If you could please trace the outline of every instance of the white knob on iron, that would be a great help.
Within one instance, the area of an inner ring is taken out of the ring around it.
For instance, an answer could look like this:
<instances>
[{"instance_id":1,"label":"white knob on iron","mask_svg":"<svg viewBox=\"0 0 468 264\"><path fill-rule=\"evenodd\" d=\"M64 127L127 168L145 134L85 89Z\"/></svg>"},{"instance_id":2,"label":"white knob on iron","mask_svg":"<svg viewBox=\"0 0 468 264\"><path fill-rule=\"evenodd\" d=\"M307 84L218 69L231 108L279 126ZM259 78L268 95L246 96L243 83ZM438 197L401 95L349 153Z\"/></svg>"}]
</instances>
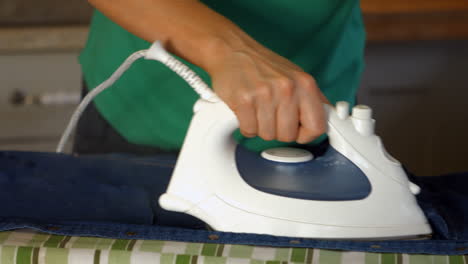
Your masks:
<instances>
[{"instance_id":1,"label":"white knob on iron","mask_svg":"<svg viewBox=\"0 0 468 264\"><path fill-rule=\"evenodd\" d=\"M365 105L358 105L354 107L353 106L352 115L352 122L355 128L361 135L365 136L369 136L374 134L374 131L375 121L372 117L372 109L369 107Z\"/></svg>"},{"instance_id":2,"label":"white knob on iron","mask_svg":"<svg viewBox=\"0 0 468 264\"><path fill-rule=\"evenodd\" d=\"M349 103L345 101L338 101L336 105L336 111L338 116L341 120L345 120L349 115Z\"/></svg>"},{"instance_id":3,"label":"white knob on iron","mask_svg":"<svg viewBox=\"0 0 468 264\"><path fill-rule=\"evenodd\" d=\"M372 110L369 106L365 105L356 105L354 108L353 106L352 115L354 118L363 119L371 119L372 117Z\"/></svg>"},{"instance_id":4,"label":"white knob on iron","mask_svg":"<svg viewBox=\"0 0 468 264\"><path fill-rule=\"evenodd\" d=\"M278 148L273 148L265 150L260 155L265 159L272 161L286 163L300 163L309 161L313 159L314 157L312 153L304 149L295 148L287 147L282 147Z\"/></svg>"}]
</instances>

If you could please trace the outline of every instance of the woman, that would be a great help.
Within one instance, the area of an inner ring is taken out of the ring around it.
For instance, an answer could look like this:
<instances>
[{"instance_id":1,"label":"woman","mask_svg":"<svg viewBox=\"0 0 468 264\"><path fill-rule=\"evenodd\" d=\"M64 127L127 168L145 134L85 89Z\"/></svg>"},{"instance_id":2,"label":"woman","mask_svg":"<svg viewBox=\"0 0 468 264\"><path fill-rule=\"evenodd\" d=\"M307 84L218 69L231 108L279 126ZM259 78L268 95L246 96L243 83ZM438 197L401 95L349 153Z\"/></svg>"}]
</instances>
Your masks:
<instances>
[{"instance_id":1,"label":"woman","mask_svg":"<svg viewBox=\"0 0 468 264\"><path fill-rule=\"evenodd\" d=\"M263 1L241 0L232 1L218 0L111 0L89 0L96 9L86 47L80 57L86 86L91 89L103 81L134 51L148 48L152 41L161 40L167 50L185 61L204 79L235 113L239 120L241 133L236 136L247 147L254 150L260 150L268 147L309 143L324 133L326 126L322 104L342 100L353 104L363 66L363 52L365 37L358 0L297 0L293 1L275 0ZM115 85L95 99L95 107L89 109L79 124L75 144L75 153L129 152L139 154L151 154L163 151L179 151L192 115L192 106L198 96L180 78L157 62L143 60L136 63Z\"/></svg>"}]
</instances>

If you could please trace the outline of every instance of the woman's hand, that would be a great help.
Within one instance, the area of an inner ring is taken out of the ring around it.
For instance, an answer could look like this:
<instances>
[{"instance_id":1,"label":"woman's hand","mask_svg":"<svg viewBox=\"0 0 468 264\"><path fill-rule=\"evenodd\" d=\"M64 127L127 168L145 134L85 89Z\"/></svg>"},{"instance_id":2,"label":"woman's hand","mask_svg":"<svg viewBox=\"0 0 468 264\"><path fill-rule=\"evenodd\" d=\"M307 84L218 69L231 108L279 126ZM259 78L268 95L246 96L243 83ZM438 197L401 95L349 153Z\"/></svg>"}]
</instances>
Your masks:
<instances>
[{"instance_id":1,"label":"woman's hand","mask_svg":"<svg viewBox=\"0 0 468 264\"><path fill-rule=\"evenodd\" d=\"M325 132L326 128L326 123L323 103L329 103L319 89L313 77L303 71L296 65L262 46L258 45L254 50L248 47L242 50L229 50L225 53L218 54L218 63L209 67L214 90L227 104L235 113L239 121L241 133L247 137L258 136L266 140L277 140L285 142L295 141L302 144L310 142Z\"/></svg>"}]
</instances>

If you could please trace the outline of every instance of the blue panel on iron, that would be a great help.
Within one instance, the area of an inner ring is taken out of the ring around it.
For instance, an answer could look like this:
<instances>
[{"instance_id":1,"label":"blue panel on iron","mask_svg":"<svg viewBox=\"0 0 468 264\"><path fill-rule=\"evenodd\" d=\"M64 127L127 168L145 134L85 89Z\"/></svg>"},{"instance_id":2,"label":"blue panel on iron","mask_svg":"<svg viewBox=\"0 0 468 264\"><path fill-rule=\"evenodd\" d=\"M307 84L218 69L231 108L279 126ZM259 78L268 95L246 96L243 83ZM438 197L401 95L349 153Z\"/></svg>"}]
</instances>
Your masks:
<instances>
[{"instance_id":1,"label":"blue panel on iron","mask_svg":"<svg viewBox=\"0 0 468 264\"><path fill-rule=\"evenodd\" d=\"M267 160L261 157L259 153L252 152L238 144L236 151L236 158L237 168L242 178L251 186L256 189L268 193L293 198L312 200L329 201L337 201L356 200L363 199L369 195L371 191L371 185L367 177L357 166L344 156L330 146L322 155L309 162L293 163L286 163Z\"/></svg>"}]
</instances>

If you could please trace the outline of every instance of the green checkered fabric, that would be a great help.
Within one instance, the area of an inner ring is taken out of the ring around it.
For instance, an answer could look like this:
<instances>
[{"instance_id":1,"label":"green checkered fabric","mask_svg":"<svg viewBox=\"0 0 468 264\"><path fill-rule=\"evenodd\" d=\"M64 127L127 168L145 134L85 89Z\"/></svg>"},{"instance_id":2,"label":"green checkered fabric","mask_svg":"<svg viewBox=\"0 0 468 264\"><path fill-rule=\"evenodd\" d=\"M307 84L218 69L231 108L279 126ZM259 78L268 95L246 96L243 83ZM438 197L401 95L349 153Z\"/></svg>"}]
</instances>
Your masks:
<instances>
[{"instance_id":1,"label":"green checkered fabric","mask_svg":"<svg viewBox=\"0 0 468 264\"><path fill-rule=\"evenodd\" d=\"M75 237L51 235L29 231L9 231L0 233L0 264L105 264L109 263L116 264L141 264L152 263L175 264L229 264L233 263L248 264L276 264L299 263L330 264L351 264L355 263L380 264L468 264L468 255L462 256L387 254L312 249L264 247L222 244L206 244L151 240L130 240L89 237Z\"/></svg>"}]
</instances>

